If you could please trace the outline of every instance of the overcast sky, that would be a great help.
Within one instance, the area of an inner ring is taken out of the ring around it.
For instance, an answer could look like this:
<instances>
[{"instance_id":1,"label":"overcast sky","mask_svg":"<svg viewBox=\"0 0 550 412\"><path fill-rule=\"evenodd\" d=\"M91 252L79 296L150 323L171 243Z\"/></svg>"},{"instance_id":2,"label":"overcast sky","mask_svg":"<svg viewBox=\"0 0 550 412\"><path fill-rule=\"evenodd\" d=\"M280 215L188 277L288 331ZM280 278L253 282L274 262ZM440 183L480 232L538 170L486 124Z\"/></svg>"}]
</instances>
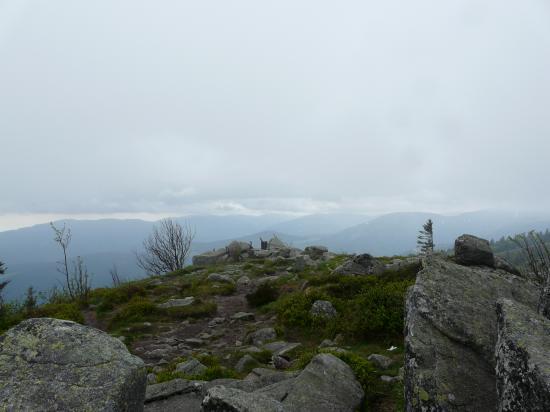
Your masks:
<instances>
[{"instance_id":1,"label":"overcast sky","mask_svg":"<svg viewBox=\"0 0 550 412\"><path fill-rule=\"evenodd\" d=\"M280 212L305 213L340 211L371 213L406 211L454 212L495 207L527 208L550 207L550 5L544 0L290 1L148 1L0 0L0 229L59 216L152 216L194 213L249 213Z\"/></svg>"}]
</instances>

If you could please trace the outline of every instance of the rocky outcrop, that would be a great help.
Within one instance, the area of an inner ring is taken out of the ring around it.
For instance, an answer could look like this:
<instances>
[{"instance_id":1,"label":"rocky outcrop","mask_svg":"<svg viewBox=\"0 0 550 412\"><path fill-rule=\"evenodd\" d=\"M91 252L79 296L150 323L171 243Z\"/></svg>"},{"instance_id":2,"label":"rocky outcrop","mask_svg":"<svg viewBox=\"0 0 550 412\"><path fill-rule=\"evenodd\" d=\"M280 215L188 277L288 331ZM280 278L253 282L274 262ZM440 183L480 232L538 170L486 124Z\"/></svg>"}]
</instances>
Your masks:
<instances>
[{"instance_id":1,"label":"rocky outcrop","mask_svg":"<svg viewBox=\"0 0 550 412\"><path fill-rule=\"evenodd\" d=\"M349 259L341 265L337 267L333 270L333 274L344 275L359 275L378 274L383 271L383 265L379 261L369 254L365 253L365 254L356 255Z\"/></svg>"},{"instance_id":2,"label":"rocky outcrop","mask_svg":"<svg viewBox=\"0 0 550 412\"><path fill-rule=\"evenodd\" d=\"M503 412L522 411L542 412L550 410L550 320L538 314L530 308L508 299L502 299L497 303L498 325L498 336L496 352L496 377L498 400L498 410Z\"/></svg>"},{"instance_id":3,"label":"rocky outcrop","mask_svg":"<svg viewBox=\"0 0 550 412\"><path fill-rule=\"evenodd\" d=\"M302 371L284 372L261 368L253 369L244 380L228 379L218 379L210 382L190 381L179 379L149 386L147 390L146 411L170 410L251 412L262 411L295 412L307 412L311 411L322 412L352 412L360 407L364 394L351 369L347 364L331 354L318 354Z\"/></svg>"},{"instance_id":4,"label":"rocky outcrop","mask_svg":"<svg viewBox=\"0 0 550 412\"><path fill-rule=\"evenodd\" d=\"M332 318L337 317L337 312L331 302L324 300L316 300L313 304L310 310L311 315L315 317Z\"/></svg>"},{"instance_id":5,"label":"rocky outcrop","mask_svg":"<svg viewBox=\"0 0 550 412\"><path fill-rule=\"evenodd\" d=\"M27 410L53 411L68 410L119 411L138 411L143 410L146 380L146 369L142 361L129 353L122 342L101 331L72 322L56 319L42 318L23 321L0 337L0 410L22 411Z\"/></svg>"},{"instance_id":6,"label":"rocky outcrop","mask_svg":"<svg viewBox=\"0 0 550 412\"><path fill-rule=\"evenodd\" d=\"M319 354L313 358L310 363L298 376L276 382L250 392L236 387L214 386L208 390L202 403L203 411L229 411L238 412L255 411L306 412L310 411L323 412L341 411L340 412L355 411L361 404L364 394L351 369L347 364L331 354Z\"/></svg>"},{"instance_id":7,"label":"rocky outcrop","mask_svg":"<svg viewBox=\"0 0 550 412\"><path fill-rule=\"evenodd\" d=\"M434 256L424 259L424 268L417 276L416 284L409 290L406 306L406 326L405 391L407 411L496 411L498 403L495 370L495 349L497 342L497 319L496 304L499 299L506 298L530 308L536 308L538 300L538 288L526 280L511 273L480 265L491 263L492 259L485 250L485 242L469 241L457 243L460 261L477 266L463 266L441 257ZM481 245L476 252L470 253L472 244Z\"/></svg>"}]
</instances>

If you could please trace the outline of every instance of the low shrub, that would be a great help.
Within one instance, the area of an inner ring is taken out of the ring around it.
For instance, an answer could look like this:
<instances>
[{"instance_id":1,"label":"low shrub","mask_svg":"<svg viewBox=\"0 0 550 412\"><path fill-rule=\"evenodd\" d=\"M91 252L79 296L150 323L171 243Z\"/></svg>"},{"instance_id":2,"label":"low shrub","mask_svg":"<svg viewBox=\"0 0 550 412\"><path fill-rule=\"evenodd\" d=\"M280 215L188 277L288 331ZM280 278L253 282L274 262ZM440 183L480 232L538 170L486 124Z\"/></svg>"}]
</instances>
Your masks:
<instances>
[{"instance_id":1,"label":"low shrub","mask_svg":"<svg viewBox=\"0 0 550 412\"><path fill-rule=\"evenodd\" d=\"M145 321L155 317L159 314L159 310L153 302L146 298L142 297L134 297L117 312L113 318L111 324L112 327L116 325Z\"/></svg>"},{"instance_id":2,"label":"low shrub","mask_svg":"<svg viewBox=\"0 0 550 412\"><path fill-rule=\"evenodd\" d=\"M279 297L279 289L274 285L269 282L266 282L258 286L258 287L255 291L245 296L250 306L255 307L259 307L274 301Z\"/></svg>"},{"instance_id":3,"label":"low shrub","mask_svg":"<svg viewBox=\"0 0 550 412\"><path fill-rule=\"evenodd\" d=\"M79 307L77 303L48 303L37 308L30 313L28 317L34 317L38 318L43 317L47 317L68 320L80 323L84 323L84 318Z\"/></svg>"}]
</instances>

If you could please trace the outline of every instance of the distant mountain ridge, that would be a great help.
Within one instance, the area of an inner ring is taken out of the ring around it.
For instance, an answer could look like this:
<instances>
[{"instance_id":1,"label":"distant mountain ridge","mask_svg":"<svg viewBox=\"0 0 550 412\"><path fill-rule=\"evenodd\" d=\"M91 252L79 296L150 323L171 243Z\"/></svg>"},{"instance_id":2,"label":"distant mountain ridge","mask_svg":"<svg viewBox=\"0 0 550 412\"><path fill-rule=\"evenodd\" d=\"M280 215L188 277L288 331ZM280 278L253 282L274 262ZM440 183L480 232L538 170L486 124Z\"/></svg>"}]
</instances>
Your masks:
<instances>
[{"instance_id":1,"label":"distant mountain ridge","mask_svg":"<svg viewBox=\"0 0 550 412\"><path fill-rule=\"evenodd\" d=\"M489 211L480 211L451 216L429 213L394 213L375 217L353 214L326 214L302 216L297 218L280 215L248 216L192 216L174 219L182 222L186 221L196 229L197 235L191 251L192 255L224 246L233 239L251 242L258 247L260 237L267 239L275 234L291 246L302 248L315 244L323 245L336 252L358 253L367 252L376 255L408 254L415 251L418 230L429 217L434 221L434 236L436 247L443 249L450 247L457 236L468 233L490 239L535 229L544 230L550 227L550 217L530 214L521 215L512 213ZM139 249L143 240L150 232L155 223L139 220L102 219L98 220L68 220L55 223L61 226L64 221L73 233L71 256L82 255L93 275L93 287L110 284L109 270L115 264L123 278L131 279L145 276L135 263L134 251ZM47 223L15 230L0 232L0 259L8 265L8 276L12 281L5 291L5 298L12 299L21 296L30 285L40 290L45 290L57 283L56 261L60 258L60 251L53 241L53 232Z\"/></svg>"}]
</instances>

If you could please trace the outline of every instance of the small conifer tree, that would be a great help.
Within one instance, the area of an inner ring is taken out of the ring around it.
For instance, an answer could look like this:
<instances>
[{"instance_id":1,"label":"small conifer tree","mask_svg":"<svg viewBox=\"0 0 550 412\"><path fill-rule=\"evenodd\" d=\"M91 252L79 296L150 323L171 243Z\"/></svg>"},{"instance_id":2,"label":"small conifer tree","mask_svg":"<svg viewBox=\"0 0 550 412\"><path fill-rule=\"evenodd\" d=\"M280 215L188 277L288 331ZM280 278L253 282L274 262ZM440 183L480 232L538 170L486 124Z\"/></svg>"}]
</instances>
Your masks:
<instances>
[{"instance_id":1,"label":"small conifer tree","mask_svg":"<svg viewBox=\"0 0 550 412\"><path fill-rule=\"evenodd\" d=\"M434 249L433 234L433 223L431 219L427 219L429 220L423 225L423 229L419 231L419 234L417 240L417 245L420 250L420 254L426 255L432 253Z\"/></svg>"}]
</instances>

